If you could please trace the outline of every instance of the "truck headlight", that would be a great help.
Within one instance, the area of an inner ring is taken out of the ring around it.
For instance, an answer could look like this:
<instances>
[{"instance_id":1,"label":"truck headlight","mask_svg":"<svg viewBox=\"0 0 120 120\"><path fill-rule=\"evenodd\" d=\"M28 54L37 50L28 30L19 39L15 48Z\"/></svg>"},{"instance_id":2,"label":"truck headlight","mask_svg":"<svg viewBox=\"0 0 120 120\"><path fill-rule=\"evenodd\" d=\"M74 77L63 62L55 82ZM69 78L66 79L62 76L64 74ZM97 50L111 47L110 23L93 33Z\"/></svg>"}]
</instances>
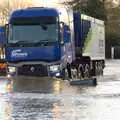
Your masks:
<instances>
[{"instance_id":1,"label":"truck headlight","mask_svg":"<svg viewBox=\"0 0 120 120\"><path fill-rule=\"evenodd\" d=\"M16 68L12 66L9 66L8 69L9 74L10 73L14 73L16 70Z\"/></svg>"},{"instance_id":2,"label":"truck headlight","mask_svg":"<svg viewBox=\"0 0 120 120\"><path fill-rule=\"evenodd\" d=\"M58 65L53 65L51 66L50 67L50 71L55 72L59 70L60 66Z\"/></svg>"}]
</instances>

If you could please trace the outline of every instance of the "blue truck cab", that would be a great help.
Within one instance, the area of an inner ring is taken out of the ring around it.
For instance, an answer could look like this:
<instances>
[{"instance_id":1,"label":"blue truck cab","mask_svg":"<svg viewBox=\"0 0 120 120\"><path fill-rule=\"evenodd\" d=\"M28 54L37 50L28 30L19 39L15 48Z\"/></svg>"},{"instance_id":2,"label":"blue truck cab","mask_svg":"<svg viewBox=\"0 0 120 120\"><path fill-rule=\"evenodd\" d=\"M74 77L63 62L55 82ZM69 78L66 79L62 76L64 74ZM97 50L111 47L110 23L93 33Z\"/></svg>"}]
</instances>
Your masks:
<instances>
[{"instance_id":1,"label":"blue truck cab","mask_svg":"<svg viewBox=\"0 0 120 120\"><path fill-rule=\"evenodd\" d=\"M74 52L73 29L73 12L66 9L62 9L62 8L58 10L53 8L48 8L38 7L36 8L30 8L18 10L14 11L11 15L9 19L8 26L8 35L6 51L6 56L8 64L8 73L12 75L34 76L38 76L43 77L50 76L54 77L56 76L60 76L64 74L63 69L66 67L67 63L71 63L75 58Z\"/></svg>"}]
</instances>

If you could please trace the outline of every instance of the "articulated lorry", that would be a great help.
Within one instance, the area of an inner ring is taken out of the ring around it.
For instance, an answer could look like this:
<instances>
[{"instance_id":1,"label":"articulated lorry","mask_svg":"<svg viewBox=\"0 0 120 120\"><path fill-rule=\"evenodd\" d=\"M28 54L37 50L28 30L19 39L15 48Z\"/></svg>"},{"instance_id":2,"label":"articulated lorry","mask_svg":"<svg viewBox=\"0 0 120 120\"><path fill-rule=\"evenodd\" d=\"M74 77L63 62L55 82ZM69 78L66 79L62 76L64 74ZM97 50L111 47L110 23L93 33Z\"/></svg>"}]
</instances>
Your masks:
<instances>
[{"instance_id":1,"label":"articulated lorry","mask_svg":"<svg viewBox=\"0 0 120 120\"><path fill-rule=\"evenodd\" d=\"M35 7L31 7L33 8L20 9L13 12L12 13L9 19L7 29L6 57L8 64L8 74L14 76L14 75L19 76L28 76L51 77L60 77L64 79L81 78L79 79L86 78L91 78L89 77L102 74L105 64L105 39L104 22L100 20L94 18L80 13L72 11L71 9L61 8L36 7Z\"/></svg>"}]
</instances>

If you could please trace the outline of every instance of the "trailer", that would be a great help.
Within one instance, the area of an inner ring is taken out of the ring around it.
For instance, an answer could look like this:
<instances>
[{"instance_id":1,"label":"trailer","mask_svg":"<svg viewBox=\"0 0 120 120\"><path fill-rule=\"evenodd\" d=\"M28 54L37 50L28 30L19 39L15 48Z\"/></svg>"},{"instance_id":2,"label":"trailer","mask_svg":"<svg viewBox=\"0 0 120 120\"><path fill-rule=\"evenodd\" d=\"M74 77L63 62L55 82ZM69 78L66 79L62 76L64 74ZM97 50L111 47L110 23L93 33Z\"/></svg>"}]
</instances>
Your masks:
<instances>
[{"instance_id":1,"label":"trailer","mask_svg":"<svg viewBox=\"0 0 120 120\"><path fill-rule=\"evenodd\" d=\"M21 9L13 11L9 19L7 29L7 36L6 53L6 57L8 64L8 74L11 76L26 76L49 77L54 77L52 78L58 77L64 79L70 79L68 80L90 78L97 75L101 75L105 66L105 30L104 21L96 19L92 17L79 13L67 8L62 8L56 7L58 8L38 7L33 7L31 8Z\"/></svg>"}]
</instances>

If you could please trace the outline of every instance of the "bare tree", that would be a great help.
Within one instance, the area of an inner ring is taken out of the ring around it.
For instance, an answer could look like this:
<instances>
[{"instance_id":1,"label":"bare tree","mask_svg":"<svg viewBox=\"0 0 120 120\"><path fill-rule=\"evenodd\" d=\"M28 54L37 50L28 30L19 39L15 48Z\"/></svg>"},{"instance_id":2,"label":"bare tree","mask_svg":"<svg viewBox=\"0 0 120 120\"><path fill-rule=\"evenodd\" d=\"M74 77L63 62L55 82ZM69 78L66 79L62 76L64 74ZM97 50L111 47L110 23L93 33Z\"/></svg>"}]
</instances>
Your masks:
<instances>
[{"instance_id":1,"label":"bare tree","mask_svg":"<svg viewBox=\"0 0 120 120\"><path fill-rule=\"evenodd\" d=\"M78 11L79 10L83 11L83 9L85 9L87 5L87 1L89 0L64 0L63 4L71 8L73 8L73 9Z\"/></svg>"},{"instance_id":2,"label":"bare tree","mask_svg":"<svg viewBox=\"0 0 120 120\"><path fill-rule=\"evenodd\" d=\"M34 6L34 4L32 0L3 0L5 1L1 1L0 4L0 17L1 23L0 24L2 25L6 24L9 16L11 12L17 9L23 8L30 7Z\"/></svg>"}]
</instances>

